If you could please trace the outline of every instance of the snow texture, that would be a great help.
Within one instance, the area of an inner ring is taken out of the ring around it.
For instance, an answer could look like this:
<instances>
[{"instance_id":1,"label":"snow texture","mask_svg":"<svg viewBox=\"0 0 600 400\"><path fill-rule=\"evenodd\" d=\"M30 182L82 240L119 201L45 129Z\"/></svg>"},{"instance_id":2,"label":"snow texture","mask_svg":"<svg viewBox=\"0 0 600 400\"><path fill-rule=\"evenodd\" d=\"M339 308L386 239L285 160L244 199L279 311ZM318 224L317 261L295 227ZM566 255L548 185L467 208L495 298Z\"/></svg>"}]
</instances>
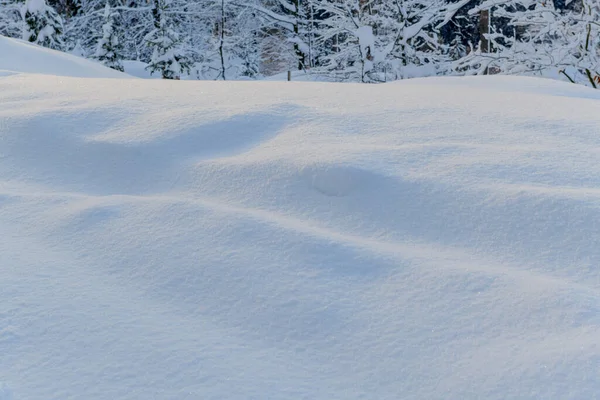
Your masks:
<instances>
[{"instance_id":1,"label":"snow texture","mask_svg":"<svg viewBox=\"0 0 600 400\"><path fill-rule=\"evenodd\" d=\"M600 326L600 185L599 92L543 79L505 77L429 78L382 85L268 82L184 82L87 79L7 73L0 80L0 366L0 380L9 385L14 400L83 399L205 399L392 399L593 399L599 394ZM3 40L1 46L23 46L20 42ZM81 76L94 73L87 62Z\"/></svg>"},{"instance_id":2,"label":"snow texture","mask_svg":"<svg viewBox=\"0 0 600 400\"><path fill-rule=\"evenodd\" d=\"M0 382L0 400L12 400L12 395L8 387Z\"/></svg>"},{"instance_id":3,"label":"snow texture","mask_svg":"<svg viewBox=\"0 0 600 400\"><path fill-rule=\"evenodd\" d=\"M0 74L9 71L62 76L93 78L132 78L127 75L103 66L101 64L72 55L45 48L20 40L0 36Z\"/></svg>"}]
</instances>

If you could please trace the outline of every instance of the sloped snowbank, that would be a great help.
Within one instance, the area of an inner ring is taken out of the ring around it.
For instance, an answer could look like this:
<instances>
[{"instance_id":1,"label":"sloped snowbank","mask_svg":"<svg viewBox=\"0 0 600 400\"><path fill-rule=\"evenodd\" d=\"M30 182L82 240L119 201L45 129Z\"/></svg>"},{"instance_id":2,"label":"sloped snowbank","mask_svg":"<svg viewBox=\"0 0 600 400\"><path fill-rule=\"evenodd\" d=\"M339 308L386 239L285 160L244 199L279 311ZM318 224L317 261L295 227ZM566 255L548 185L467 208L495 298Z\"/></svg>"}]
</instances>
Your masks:
<instances>
[{"instance_id":1,"label":"sloped snowbank","mask_svg":"<svg viewBox=\"0 0 600 400\"><path fill-rule=\"evenodd\" d=\"M0 76L7 74L7 71L14 72L63 76L91 78L130 78L129 75L107 68L102 65L89 60L65 53L56 51L38 46L21 40L0 36Z\"/></svg>"},{"instance_id":2,"label":"sloped snowbank","mask_svg":"<svg viewBox=\"0 0 600 400\"><path fill-rule=\"evenodd\" d=\"M424 79L379 86L300 83L113 81L16 75L0 78L0 378L10 386L14 399L45 400L52 398L123 399L591 399L598 394L600 318L600 162L598 95L591 90L544 80L520 78Z\"/></svg>"}]
</instances>

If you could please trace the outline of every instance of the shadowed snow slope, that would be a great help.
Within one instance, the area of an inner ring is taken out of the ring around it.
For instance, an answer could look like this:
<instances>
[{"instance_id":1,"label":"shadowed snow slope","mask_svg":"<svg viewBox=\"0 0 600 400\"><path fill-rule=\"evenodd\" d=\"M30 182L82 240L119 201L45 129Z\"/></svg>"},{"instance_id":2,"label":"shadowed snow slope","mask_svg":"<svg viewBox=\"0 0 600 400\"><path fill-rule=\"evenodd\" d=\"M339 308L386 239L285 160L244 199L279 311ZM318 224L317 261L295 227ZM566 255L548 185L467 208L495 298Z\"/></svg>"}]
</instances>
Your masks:
<instances>
[{"instance_id":1,"label":"shadowed snow slope","mask_svg":"<svg viewBox=\"0 0 600 400\"><path fill-rule=\"evenodd\" d=\"M0 78L0 382L14 400L103 399L324 399L590 399L598 396L600 367L600 96L594 91L552 81L507 77L423 79L378 86L322 83L182 82L80 79L18 74Z\"/></svg>"},{"instance_id":2,"label":"shadowed snow slope","mask_svg":"<svg viewBox=\"0 0 600 400\"><path fill-rule=\"evenodd\" d=\"M0 36L0 77L11 71L62 76L93 78L133 78L128 75L103 66L103 65L75 56L65 53L45 48L20 40Z\"/></svg>"}]
</instances>

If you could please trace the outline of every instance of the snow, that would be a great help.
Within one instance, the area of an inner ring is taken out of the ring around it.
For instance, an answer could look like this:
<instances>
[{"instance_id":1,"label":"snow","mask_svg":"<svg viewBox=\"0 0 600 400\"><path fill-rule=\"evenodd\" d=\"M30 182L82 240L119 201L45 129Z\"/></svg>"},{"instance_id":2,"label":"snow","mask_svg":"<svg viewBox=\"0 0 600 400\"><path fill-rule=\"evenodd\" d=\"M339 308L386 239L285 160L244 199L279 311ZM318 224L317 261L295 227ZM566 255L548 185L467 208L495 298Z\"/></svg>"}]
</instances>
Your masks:
<instances>
[{"instance_id":1,"label":"snow","mask_svg":"<svg viewBox=\"0 0 600 400\"><path fill-rule=\"evenodd\" d=\"M32 13L41 13L45 11L46 11L47 7L45 0L25 0L24 10L28 11Z\"/></svg>"},{"instance_id":2,"label":"snow","mask_svg":"<svg viewBox=\"0 0 600 400\"><path fill-rule=\"evenodd\" d=\"M5 385L0 382L0 400L12 400L12 396L10 391L6 385Z\"/></svg>"},{"instance_id":3,"label":"snow","mask_svg":"<svg viewBox=\"0 0 600 400\"><path fill-rule=\"evenodd\" d=\"M152 75L147 69L148 64L140 61L130 60L124 60L122 63L126 73L132 76L145 79L162 79L160 74L156 74Z\"/></svg>"},{"instance_id":4,"label":"snow","mask_svg":"<svg viewBox=\"0 0 600 400\"><path fill-rule=\"evenodd\" d=\"M0 74L4 71L10 71L61 76L92 78L130 78L130 76L105 67L98 63L69 54L45 48L20 40L0 36Z\"/></svg>"},{"instance_id":5,"label":"snow","mask_svg":"<svg viewBox=\"0 0 600 400\"><path fill-rule=\"evenodd\" d=\"M364 71L360 73L362 74L369 71L373 69L373 56L372 52L375 52L375 37L371 26L361 26L354 33L358 39L362 61L364 64Z\"/></svg>"},{"instance_id":6,"label":"snow","mask_svg":"<svg viewBox=\"0 0 600 400\"><path fill-rule=\"evenodd\" d=\"M103 399L591 399L598 394L600 318L600 246L599 94L589 89L543 79L499 77L417 79L384 85L337 84L302 82L219 82L85 79L15 73L0 77L0 375L2 398L37 400L77 398ZM1 41L2 47L21 42Z\"/></svg>"}]
</instances>

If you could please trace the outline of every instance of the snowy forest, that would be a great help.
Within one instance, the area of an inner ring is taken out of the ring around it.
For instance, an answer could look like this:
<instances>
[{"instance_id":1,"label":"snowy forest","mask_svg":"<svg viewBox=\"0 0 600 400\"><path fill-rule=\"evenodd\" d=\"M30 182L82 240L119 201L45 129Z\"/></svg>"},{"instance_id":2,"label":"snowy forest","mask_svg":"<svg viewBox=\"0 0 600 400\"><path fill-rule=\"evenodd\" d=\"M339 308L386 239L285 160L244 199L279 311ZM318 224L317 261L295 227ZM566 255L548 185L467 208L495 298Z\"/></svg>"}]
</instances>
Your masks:
<instances>
[{"instance_id":1,"label":"snowy forest","mask_svg":"<svg viewBox=\"0 0 600 400\"><path fill-rule=\"evenodd\" d=\"M596 87L600 80L599 48L600 32L600 0L0 0L0 34L96 60L111 68L123 70L127 62L136 61L154 76L170 79L209 79L213 80L262 79L274 76L308 76L316 80L345 81L376 83L421 76L487 74L541 75Z\"/></svg>"}]
</instances>

